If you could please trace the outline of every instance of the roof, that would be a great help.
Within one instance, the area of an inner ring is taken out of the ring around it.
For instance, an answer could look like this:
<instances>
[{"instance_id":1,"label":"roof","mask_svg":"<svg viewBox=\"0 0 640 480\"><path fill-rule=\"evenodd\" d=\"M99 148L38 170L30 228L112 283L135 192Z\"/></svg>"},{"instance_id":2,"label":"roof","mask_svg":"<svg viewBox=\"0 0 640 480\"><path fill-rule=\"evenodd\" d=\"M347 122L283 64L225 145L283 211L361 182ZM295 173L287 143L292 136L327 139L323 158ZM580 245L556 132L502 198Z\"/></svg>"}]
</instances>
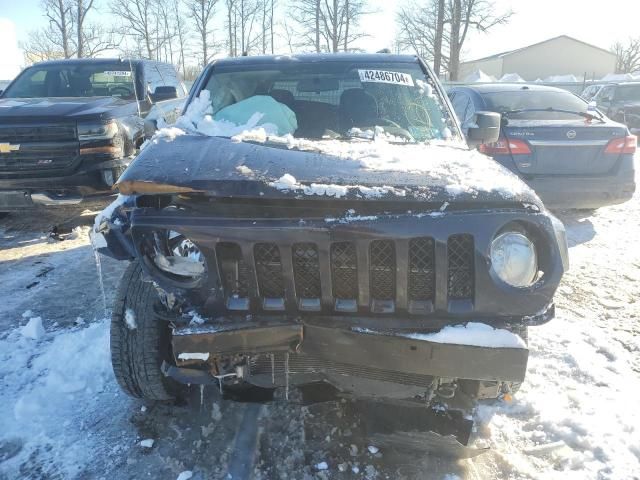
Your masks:
<instances>
[{"instance_id":1,"label":"roof","mask_svg":"<svg viewBox=\"0 0 640 480\"><path fill-rule=\"evenodd\" d=\"M607 50L597 46L582 41L570 36L566 35L561 35L546 40L529 45L516 49L503 52L489 56L473 60L462 62L464 64L501 58L514 54L526 49L540 45L557 40L563 38L571 40L601 51L605 52L615 57L615 54Z\"/></svg>"},{"instance_id":2,"label":"roof","mask_svg":"<svg viewBox=\"0 0 640 480\"><path fill-rule=\"evenodd\" d=\"M460 88L469 89L479 93L499 93L503 92L528 91L540 91L567 92L567 90L555 87L543 85L527 83L492 83L490 84L467 85L461 86L456 86L455 88ZM453 90L453 87L449 90Z\"/></svg>"},{"instance_id":3,"label":"roof","mask_svg":"<svg viewBox=\"0 0 640 480\"><path fill-rule=\"evenodd\" d=\"M68 64L73 64L77 65L82 64L99 64L128 63L139 63L145 61L149 61L151 60L137 59L106 58L72 58L68 59L64 59L52 60L40 62L35 63L34 65L41 66L53 65Z\"/></svg>"},{"instance_id":4,"label":"roof","mask_svg":"<svg viewBox=\"0 0 640 480\"><path fill-rule=\"evenodd\" d=\"M325 62L358 62L401 63L416 62L418 58L414 55L401 55L381 53L313 53L311 54L276 55L229 57L215 60L211 63L217 66L245 65L249 64L253 65L272 64L284 64L300 62L306 63Z\"/></svg>"}]
</instances>

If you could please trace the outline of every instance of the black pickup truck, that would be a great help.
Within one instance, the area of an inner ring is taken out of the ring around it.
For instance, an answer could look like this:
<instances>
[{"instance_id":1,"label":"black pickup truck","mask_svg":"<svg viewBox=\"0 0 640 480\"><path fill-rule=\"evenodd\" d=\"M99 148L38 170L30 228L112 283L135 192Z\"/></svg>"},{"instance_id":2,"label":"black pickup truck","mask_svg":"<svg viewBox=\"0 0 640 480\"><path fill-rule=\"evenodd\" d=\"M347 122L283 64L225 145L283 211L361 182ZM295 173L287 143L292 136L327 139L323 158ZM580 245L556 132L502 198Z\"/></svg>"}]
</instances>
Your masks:
<instances>
[{"instance_id":1,"label":"black pickup truck","mask_svg":"<svg viewBox=\"0 0 640 480\"><path fill-rule=\"evenodd\" d=\"M165 63L143 60L99 59L73 59L39 63L26 69L0 93L0 213L45 205L76 204L87 198L111 193L111 187L130 162L144 138L144 119L149 117L160 118L170 122L180 113L187 91L174 67Z\"/></svg>"}]
</instances>

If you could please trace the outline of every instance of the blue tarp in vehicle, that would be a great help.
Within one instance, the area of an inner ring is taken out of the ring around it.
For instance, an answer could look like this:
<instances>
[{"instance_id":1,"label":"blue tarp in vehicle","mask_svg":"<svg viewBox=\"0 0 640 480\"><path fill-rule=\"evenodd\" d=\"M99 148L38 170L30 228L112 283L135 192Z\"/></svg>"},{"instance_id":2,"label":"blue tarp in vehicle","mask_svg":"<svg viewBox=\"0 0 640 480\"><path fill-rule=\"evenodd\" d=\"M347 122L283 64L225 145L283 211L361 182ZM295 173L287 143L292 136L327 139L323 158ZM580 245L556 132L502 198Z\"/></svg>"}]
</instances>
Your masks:
<instances>
[{"instance_id":1,"label":"blue tarp in vehicle","mask_svg":"<svg viewBox=\"0 0 640 480\"><path fill-rule=\"evenodd\" d=\"M260 95L256 95L243 100L223 108L214 115L215 121L227 121L237 125L247 125L254 115L258 114L262 115L259 120L254 126L262 126L271 125L275 126L277 130L276 135L282 135L293 134L298 127L295 113L288 107L284 104L278 102L270 96Z\"/></svg>"}]
</instances>

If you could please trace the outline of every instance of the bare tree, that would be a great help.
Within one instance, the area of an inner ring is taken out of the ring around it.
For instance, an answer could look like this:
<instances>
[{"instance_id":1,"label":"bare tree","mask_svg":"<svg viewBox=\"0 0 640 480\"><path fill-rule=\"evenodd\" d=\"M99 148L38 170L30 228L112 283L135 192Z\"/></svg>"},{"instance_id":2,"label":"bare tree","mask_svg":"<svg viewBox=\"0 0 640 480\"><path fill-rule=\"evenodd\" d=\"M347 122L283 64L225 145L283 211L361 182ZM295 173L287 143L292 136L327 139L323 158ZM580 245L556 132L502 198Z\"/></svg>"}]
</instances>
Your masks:
<instances>
[{"instance_id":1,"label":"bare tree","mask_svg":"<svg viewBox=\"0 0 640 480\"><path fill-rule=\"evenodd\" d=\"M408 0L400 9L397 16L397 21L400 32L400 42L403 47L413 50L434 62L434 69L448 71L451 80L457 80L460 61L460 54L470 31L486 32L494 27L508 22L512 15L511 10L496 14L492 0L427 0L422 2L414 0ZM440 8L444 2L444 11Z\"/></svg>"},{"instance_id":2,"label":"bare tree","mask_svg":"<svg viewBox=\"0 0 640 480\"><path fill-rule=\"evenodd\" d=\"M85 56L85 39L84 24L87 15L94 5L94 0L72 0L75 12L76 40L77 46L76 50L78 59Z\"/></svg>"},{"instance_id":3,"label":"bare tree","mask_svg":"<svg viewBox=\"0 0 640 480\"><path fill-rule=\"evenodd\" d=\"M189 12L189 16L192 20L196 31L199 37L201 58L201 63L203 67L208 64L211 57L211 53L209 47L212 42L213 27L212 22L216 5L219 0L189 0L187 3L187 8Z\"/></svg>"},{"instance_id":4,"label":"bare tree","mask_svg":"<svg viewBox=\"0 0 640 480\"><path fill-rule=\"evenodd\" d=\"M260 33L257 24L262 7L263 0L226 0L226 19L225 23L227 28L229 52L229 56L237 56L240 54L249 53L260 46Z\"/></svg>"},{"instance_id":5,"label":"bare tree","mask_svg":"<svg viewBox=\"0 0 640 480\"><path fill-rule=\"evenodd\" d=\"M617 42L612 46L611 51L616 54L617 58L616 63L616 73L631 73L640 70L640 38L629 39L627 43Z\"/></svg>"},{"instance_id":6,"label":"bare tree","mask_svg":"<svg viewBox=\"0 0 640 480\"><path fill-rule=\"evenodd\" d=\"M179 0L173 0L172 8L175 19L175 27L178 41L179 51L180 53L178 62L181 66L183 76L186 76L186 70L185 59L187 43L187 39L189 32L185 21L183 21L181 13Z\"/></svg>"},{"instance_id":7,"label":"bare tree","mask_svg":"<svg viewBox=\"0 0 640 480\"><path fill-rule=\"evenodd\" d=\"M43 15L47 18L48 24L45 28L33 31L29 33L28 40L21 45L25 51L28 57L32 57L38 60L53 58L71 58L75 53L72 38L74 34L72 4L70 0L42 0L41 7L43 11Z\"/></svg>"},{"instance_id":8,"label":"bare tree","mask_svg":"<svg viewBox=\"0 0 640 480\"><path fill-rule=\"evenodd\" d=\"M156 58L156 54L158 46L158 24L156 4L156 0L111 0L111 10L113 14L120 18L122 23L121 28L122 33L133 38L135 43L138 41L143 43L146 57L150 59Z\"/></svg>"},{"instance_id":9,"label":"bare tree","mask_svg":"<svg viewBox=\"0 0 640 480\"><path fill-rule=\"evenodd\" d=\"M341 50L346 51L350 49L355 41L367 35L358 28L362 17L370 12L365 9L365 0L296 0L290 5L296 13L295 17L299 27L301 36L305 41L307 47L312 46L317 52L324 51L337 52Z\"/></svg>"}]
</instances>

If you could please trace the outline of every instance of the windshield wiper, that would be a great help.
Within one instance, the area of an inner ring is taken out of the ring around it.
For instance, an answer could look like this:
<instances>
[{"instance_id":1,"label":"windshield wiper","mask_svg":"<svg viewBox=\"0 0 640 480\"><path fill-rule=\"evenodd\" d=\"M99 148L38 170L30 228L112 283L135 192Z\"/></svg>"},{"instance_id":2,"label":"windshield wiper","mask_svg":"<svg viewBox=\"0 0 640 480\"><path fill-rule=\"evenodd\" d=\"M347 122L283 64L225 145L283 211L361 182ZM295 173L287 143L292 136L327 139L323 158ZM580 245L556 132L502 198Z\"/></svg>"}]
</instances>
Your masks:
<instances>
[{"instance_id":1,"label":"windshield wiper","mask_svg":"<svg viewBox=\"0 0 640 480\"><path fill-rule=\"evenodd\" d=\"M595 113L568 110L560 109L556 109L552 107L549 107L545 109L519 109L500 112L502 116L508 117L511 115L515 114L531 112L551 112L560 113L571 114L585 118L589 120L598 120L604 123L605 122L604 117L600 112L594 111Z\"/></svg>"}]
</instances>

